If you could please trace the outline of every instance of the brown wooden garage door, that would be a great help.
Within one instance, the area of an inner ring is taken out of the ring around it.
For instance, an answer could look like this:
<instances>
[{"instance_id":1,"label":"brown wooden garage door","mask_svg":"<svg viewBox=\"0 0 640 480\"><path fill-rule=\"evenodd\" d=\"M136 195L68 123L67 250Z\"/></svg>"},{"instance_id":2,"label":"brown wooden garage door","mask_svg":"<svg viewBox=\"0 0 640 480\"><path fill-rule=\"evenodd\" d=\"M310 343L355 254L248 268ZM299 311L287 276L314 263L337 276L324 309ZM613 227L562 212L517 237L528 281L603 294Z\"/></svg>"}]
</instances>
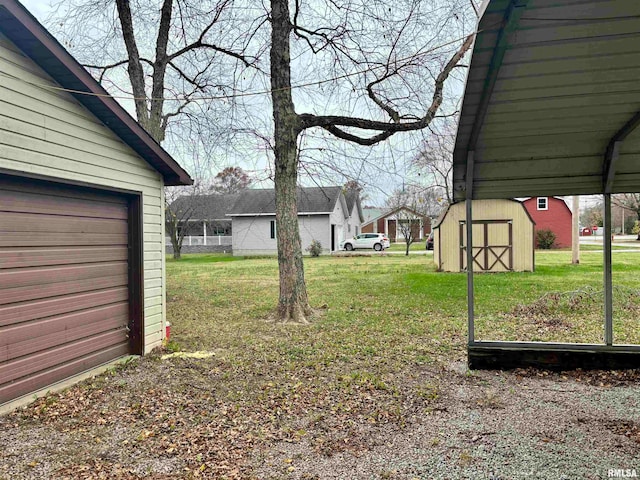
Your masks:
<instances>
[{"instance_id":1,"label":"brown wooden garage door","mask_svg":"<svg viewBox=\"0 0 640 480\"><path fill-rule=\"evenodd\" d=\"M127 327L129 318L128 285L128 205L125 197L42 182L18 180L0 176L0 404L37 390L63 379L127 354L129 350Z\"/></svg>"}]
</instances>

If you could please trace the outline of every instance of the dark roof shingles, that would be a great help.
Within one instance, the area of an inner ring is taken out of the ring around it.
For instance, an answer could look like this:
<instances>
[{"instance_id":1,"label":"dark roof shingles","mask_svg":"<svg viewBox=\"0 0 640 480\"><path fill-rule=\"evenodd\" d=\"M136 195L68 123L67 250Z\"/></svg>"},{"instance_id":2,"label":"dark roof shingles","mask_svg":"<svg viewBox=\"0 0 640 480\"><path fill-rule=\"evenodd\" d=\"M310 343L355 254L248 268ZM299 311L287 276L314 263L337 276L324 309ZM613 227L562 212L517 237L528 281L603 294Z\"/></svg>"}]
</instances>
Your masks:
<instances>
[{"instance_id":1,"label":"dark roof shingles","mask_svg":"<svg viewBox=\"0 0 640 480\"><path fill-rule=\"evenodd\" d=\"M332 187L301 187L297 189L297 205L299 213L321 213L333 211L343 189L337 185ZM232 215L275 214L275 189L249 189L242 194L229 213Z\"/></svg>"},{"instance_id":2,"label":"dark roof shingles","mask_svg":"<svg viewBox=\"0 0 640 480\"><path fill-rule=\"evenodd\" d=\"M193 220L231 220L225 215L230 212L234 204L242 194L212 194L208 195L202 195L186 196L180 197L173 202L170 207L174 212L185 211L191 208L189 218Z\"/></svg>"}]
</instances>

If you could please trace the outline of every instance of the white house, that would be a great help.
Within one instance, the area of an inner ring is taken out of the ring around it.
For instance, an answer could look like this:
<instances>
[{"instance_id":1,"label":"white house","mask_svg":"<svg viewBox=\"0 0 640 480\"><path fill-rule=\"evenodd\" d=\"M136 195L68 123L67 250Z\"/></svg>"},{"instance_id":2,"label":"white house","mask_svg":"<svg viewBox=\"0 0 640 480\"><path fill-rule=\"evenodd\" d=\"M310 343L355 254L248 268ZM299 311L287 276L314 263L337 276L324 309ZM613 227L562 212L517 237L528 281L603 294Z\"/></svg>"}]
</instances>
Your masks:
<instances>
[{"instance_id":1,"label":"white house","mask_svg":"<svg viewBox=\"0 0 640 480\"><path fill-rule=\"evenodd\" d=\"M348 203L341 186L321 187L298 188L297 201L300 235L303 253L313 240L320 241L324 254L337 250L340 242L358 231L361 219L360 214L359 199L352 197ZM277 250L275 208L275 189L250 189L242 194L227 216L232 217L232 246L234 255L252 255L275 254ZM355 212L355 217L350 216Z\"/></svg>"}]
</instances>

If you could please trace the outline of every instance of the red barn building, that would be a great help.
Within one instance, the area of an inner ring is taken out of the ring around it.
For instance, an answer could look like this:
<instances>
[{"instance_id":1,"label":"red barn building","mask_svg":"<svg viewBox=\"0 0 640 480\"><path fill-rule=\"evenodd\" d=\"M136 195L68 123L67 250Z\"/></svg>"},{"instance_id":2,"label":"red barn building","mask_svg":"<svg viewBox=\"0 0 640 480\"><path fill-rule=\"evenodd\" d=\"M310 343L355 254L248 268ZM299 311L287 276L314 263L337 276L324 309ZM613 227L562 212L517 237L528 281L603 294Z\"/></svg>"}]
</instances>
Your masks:
<instances>
[{"instance_id":1,"label":"red barn building","mask_svg":"<svg viewBox=\"0 0 640 480\"><path fill-rule=\"evenodd\" d=\"M535 230L550 230L555 233L556 237L554 248L560 248L571 247L572 241L572 212L562 198L558 197L531 197L523 201L524 206L535 223Z\"/></svg>"}]
</instances>

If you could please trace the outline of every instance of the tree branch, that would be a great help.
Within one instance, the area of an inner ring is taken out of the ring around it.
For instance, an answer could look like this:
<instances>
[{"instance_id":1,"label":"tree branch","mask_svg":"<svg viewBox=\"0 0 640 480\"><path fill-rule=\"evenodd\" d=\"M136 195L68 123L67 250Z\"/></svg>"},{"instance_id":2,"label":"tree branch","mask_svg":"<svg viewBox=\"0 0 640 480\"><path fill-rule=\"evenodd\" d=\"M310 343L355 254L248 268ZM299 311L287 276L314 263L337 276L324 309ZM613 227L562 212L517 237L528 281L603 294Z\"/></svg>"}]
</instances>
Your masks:
<instances>
[{"instance_id":1,"label":"tree branch","mask_svg":"<svg viewBox=\"0 0 640 480\"><path fill-rule=\"evenodd\" d=\"M123 38L127 51L129 59L128 66L128 70L135 100L136 113L138 121L146 128L149 116L147 111L144 73L142 66L138 49L136 43L130 6L128 0L116 0L116 4L122 30Z\"/></svg>"},{"instance_id":2,"label":"tree branch","mask_svg":"<svg viewBox=\"0 0 640 480\"><path fill-rule=\"evenodd\" d=\"M392 116L393 122L378 121L362 118L343 116L322 116L310 114L303 114L299 115L302 124L302 128L321 127L339 138L363 145L372 145L388 138L395 133L422 129L429 125L435 116L443 100L442 94L445 82L451 72L470 48L475 34L469 35L460 47L447 63L436 79L432 102L425 115L417 120L409 122L401 122L400 117L395 110L376 99L375 94L373 100ZM379 131L383 133L368 138L348 133L337 127L349 127L367 130Z\"/></svg>"}]
</instances>

